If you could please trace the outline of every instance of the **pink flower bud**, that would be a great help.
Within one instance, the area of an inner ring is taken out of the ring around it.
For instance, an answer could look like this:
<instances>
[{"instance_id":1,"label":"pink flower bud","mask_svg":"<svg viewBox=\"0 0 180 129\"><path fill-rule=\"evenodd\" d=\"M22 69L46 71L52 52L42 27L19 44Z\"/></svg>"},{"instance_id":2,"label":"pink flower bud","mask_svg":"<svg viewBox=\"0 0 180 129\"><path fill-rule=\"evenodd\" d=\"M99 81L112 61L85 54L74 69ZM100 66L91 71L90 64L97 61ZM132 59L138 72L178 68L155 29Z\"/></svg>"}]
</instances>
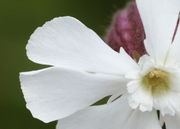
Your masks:
<instances>
[{"instance_id":1,"label":"pink flower bud","mask_svg":"<svg viewBox=\"0 0 180 129\"><path fill-rule=\"evenodd\" d=\"M125 9L119 11L115 14L113 23L112 24L108 31L106 38L106 41L110 47L112 47L115 51L119 51L120 47L123 47L128 54L135 59L138 60L138 58L146 53L146 51L144 45L145 34L143 26L138 10L135 2L130 2Z\"/></svg>"}]
</instances>

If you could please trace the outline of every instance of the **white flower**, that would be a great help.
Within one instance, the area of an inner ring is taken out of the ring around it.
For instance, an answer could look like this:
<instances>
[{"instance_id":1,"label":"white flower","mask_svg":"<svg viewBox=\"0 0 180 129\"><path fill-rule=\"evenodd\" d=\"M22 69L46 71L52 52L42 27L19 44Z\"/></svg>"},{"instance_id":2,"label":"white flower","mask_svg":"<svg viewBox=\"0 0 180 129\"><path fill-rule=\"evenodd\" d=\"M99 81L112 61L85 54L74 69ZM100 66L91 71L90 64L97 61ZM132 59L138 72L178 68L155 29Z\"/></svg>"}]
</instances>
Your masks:
<instances>
[{"instance_id":1,"label":"white flower","mask_svg":"<svg viewBox=\"0 0 180 129\"><path fill-rule=\"evenodd\" d=\"M161 122L165 122L167 129L180 129L180 52L180 25L177 30L173 43L172 41L180 10L180 0L136 0L142 19L146 34L145 46L148 54L141 57L137 64L121 47L120 53L117 53L107 46L93 31L89 29L76 19L71 17L64 17L56 18L37 29L31 36L26 48L29 59L37 63L51 66L51 67L37 71L21 73L20 77L22 88L28 109L32 112L33 116L45 122L50 122L55 120L59 120L57 129L161 129L161 124L156 111L160 111ZM89 106L107 96L111 96L107 104L99 106Z\"/></svg>"}]
</instances>

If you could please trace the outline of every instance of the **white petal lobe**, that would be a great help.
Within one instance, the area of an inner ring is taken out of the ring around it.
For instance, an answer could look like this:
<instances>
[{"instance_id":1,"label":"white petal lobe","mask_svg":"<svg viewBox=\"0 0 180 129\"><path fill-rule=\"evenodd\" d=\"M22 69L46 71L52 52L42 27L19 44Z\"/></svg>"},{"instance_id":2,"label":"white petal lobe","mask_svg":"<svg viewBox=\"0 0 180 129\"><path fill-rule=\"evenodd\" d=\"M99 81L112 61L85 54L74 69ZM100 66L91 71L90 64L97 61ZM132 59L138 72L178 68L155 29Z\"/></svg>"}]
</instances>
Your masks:
<instances>
[{"instance_id":1,"label":"white petal lobe","mask_svg":"<svg viewBox=\"0 0 180 129\"><path fill-rule=\"evenodd\" d=\"M146 37L145 47L146 47L148 53L155 59L157 64L162 64L165 62L167 54L169 50L169 47L172 42L173 36L177 22L178 17L180 10L180 1L178 0L136 0L137 4L143 23L145 29Z\"/></svg>"},{"instance_id":2,"label":"white petal lobe","mask_svg":"<svg viewBox=\"0 0 180 129\"><path fill-rule=\"evenodd\" d=\"M180 24L177 29L177 31L173 44L171 46L169 54L168 53L167 64L169 66L174 66L172 67L176 66L180 67L180 50L179 52L180 46Z\"/></svg>"},{"instance_id":3,"label":"white petal lobe","mask_svg":"<svg viewBox=\"0 0 180 129\"><path fill-rule=\"evenodd\" d=\"M81 70L91 72L96 72L116 74L123 74L123 72L131 69L135 66L128 62L133 62L128 60L132 60L130 57L126 58L120 54L114 51L105 43L98 36L95 32L88 28L75 18L71 17L60 17L46 23L41 27L38 28L31 36L26 48L29 59L37 63L55 66Z\"/></svg>"},{"instance_id":4,"label":"white petal lobe","mask_svg":"<svg viewBox=\"0 0 180 129\"><path fill-rule=\"evenodd\" d=\"M83 72L79 72L71 70L57 68L49 68L37 71L21 73L20 75L21 85L24 96L27 103L27 108L32 112L33 116L45 122L49 122L55 120L60 119L69 115L77 111L87 107L90 105L107 96L114 94L115 92L123 90L122 82L122 78L119 76L115 76L100 74L96 74Z\"/></svg>"},{"instance_id":5,"label":"white petal lobe","mask_svg":"<svg viewBox=\"0 0 180 129\"><path fill-rule=\"evenodd\" d=\"M59 120L58 122L57 129L161 129L157 118L157 114L153 111L154 112L147 112L143 113L137 110L132 110L127 103L127 102L126 98L121 97L121 98L115 101L115 102L100 106L94 106L76 113L64 119Z\"/></svg>"}]
</instances>

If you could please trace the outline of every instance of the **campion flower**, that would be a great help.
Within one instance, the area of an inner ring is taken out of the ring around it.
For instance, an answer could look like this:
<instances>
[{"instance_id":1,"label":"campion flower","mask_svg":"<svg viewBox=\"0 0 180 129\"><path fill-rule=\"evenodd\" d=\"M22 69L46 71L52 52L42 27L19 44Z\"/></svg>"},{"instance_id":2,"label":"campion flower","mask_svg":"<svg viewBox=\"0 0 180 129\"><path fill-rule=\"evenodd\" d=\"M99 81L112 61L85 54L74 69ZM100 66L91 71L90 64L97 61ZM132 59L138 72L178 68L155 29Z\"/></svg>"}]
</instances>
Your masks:
<instances>
[{"instance_id":1,"label":"campion flower","mask_svg":"<svg viewBox=\"0 0 180 129\"><path fill-rule=\"evenodd\" d=\"M105 41L106 41L108 45L116 51L119 51L122 46L128 54L133 58L137 60L138 60L140 56L144 55L146 53L144 45L145 34L144 29L139 13L135 2L131 2L127 4L127 5L123 10L119 10L114 16L113 21L111 25L107 31L107 33L105 37Z\"/></svg>"},{"instance_id":2,"label":"campion flower","mask_svg":"<svg viewBox=\"0 0 180 129\"><path fill-rule=\"evenodd\" d=\"M144 42L147 54L141 57L137 63L121 48L119 53L113 50L97 36L95 32L88 28L75 18L69 17L62 17L56 18L37 29L31 36L26 48L29 59L37 63L51 66L41 70L21 73L20 78L22 90L27 103L27 107L31 112L34 117L46 122L58 120L57 129L147 129L161 129L164 122L167 129L180 129L180 123L180 58L179 54L180 44L180 26L178 26L180 7L180 0L136 0L137 6L139 10L145 30L146 38ZM107 96L111 96L106 104L98 106L90 106Z\"/></svg>"}]
</instances>

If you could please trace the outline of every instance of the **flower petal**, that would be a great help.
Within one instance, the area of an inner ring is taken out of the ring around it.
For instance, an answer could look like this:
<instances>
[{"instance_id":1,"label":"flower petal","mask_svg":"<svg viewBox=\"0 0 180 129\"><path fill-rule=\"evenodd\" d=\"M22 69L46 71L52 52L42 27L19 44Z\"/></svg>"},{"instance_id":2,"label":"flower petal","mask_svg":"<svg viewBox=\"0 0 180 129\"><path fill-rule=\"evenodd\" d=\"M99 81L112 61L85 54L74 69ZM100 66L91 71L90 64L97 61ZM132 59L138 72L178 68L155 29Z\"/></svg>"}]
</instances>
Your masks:
<instances>
[{"instance_id":1,"label":"flower petal","mask_svg":"<svg viewBox=\"0 0 180 129\"><path fill-rule=\"evenodd\" d=\"M146 35L146 39L145 46L149 54L154 57L154 58L158 64L161 63L161 64L165 61L169 47L172 41L174 32L176 27L178 17L180 9L180 1L178 0L136 0L137 4L143 23L145 30Z\"/></svg>"},{"instance_id":2,"label":"flower petal","mask_svg":"<svg viewBox=\"0 0 180 129\"><path fill-rule=\"evenodd\" d=\"M77 111L87 107L92 104L103 98L119 91L123 90L124 87L121 85L124 79L119 76L115 76L100 74L89 73L83 72L79 72L71 70L63 69L53 67L37 71L21 73L20 77L22 89L27 103L27 108L32 112L33 116L45 122L49 122L55 120L68 116Z\"/></svg>"},{"instance_id":3,"label":"flower petal","mask_svg":"<svg viewBox=\"0 0 180 129\"><path fill-rule=\"evenodd\" d=\"M129 94L130 92L130 94L135 92L139 87L139 80L132 80L134 81L130 81L127 85L127 90Z\"/></svg>"},{"instance_id":4,"label":"flower petal","mask_svg":"<svg viewBox=\"0 0 180 129\"><path fill-rule=\"evenodd\" d=\"M176 66L180 67L180 50L179 52L180 48L180 24L179 27L178 27L174 42L173 43L171 46L168 56L167 60L166 65L170 66L174 66L172 67Z\"/></svg>"},{"instance_id":5,"label":"flower petal","mask_svg":"<svg viewBox=\"0 0 180 129\"><path fill-rule=\"evenodd\" d=\"M179 43L180 41L180 12L179 10L179 14L176 28L174 38L174 42Z\"/></svg>"},{"instance_id":6,"label":"flower petal","mask_svg":"<svg viewBox=\"0 0 180 129\"><path fill-rule=\"evenodd\" d=\"M66 118L59 120L57 125L57 129L120 129L118 128L125 129L161 129L160 125L159 124L156 112L147 112L143 113L138 110L132 110L127 103L127 99L123 97L111 103L105 105L91 107L76 113Z\"/></svg>"},{"instance_id":7,"label":"flower petal","mask_svg":"<svg viewBox=\"0 0 180 129\"><path fill-rule=\"evenodd\" d=\"M172 116L166 115L164 118L166 126L166 129L180 129L180 121L179 123L180 119L180 113L178 113L174 116Z\"/></svg>"},{"instance_id":8,"label":"flower petal","mask_svg":"<svg viewBox=\"0 0 180 129\"><path fill-rule=\"evenodd\" d=\"M153 99L152 95L144 90L141 85L140 81L131 81L133 82L129 82L127 86L128 86L128 92L130 93L129 100L129 105L134 109L139 108L140 110L144 112L145 111L152 111L153 105Z\"/></svg>"},{"instance_id":9,"label":"flower petal","mask_svg":"<svg viewBox=\"0 0 180 129\"><path fill-rule=\"evenodd\" d=\"M163 116L169 114L167 115L171 115L173 116L177 111L180 112L180 104L179 99L180 101L180 95L179 93L175 91L172 91L170 92L165 95L161 97L158 97L154 98L154 108L161 111L161 113Z\"/></svg>"},{"instance_id":10,"label":"flower petal","mask_svg":"<svg viewBox=\"0 0 180 129\"><path fill-rule=\"evenodd\" d=\"M90 72L115 73L116 74L124 73L122 72L130 69L134 66L131 64L129 64L125 61L124 56L114 51L97 36L97 34L88 28L75 18L71 17L60 17L46 23L41 27L38 28L31 36L26 48L29 59L37 63L50 65L54 66L63 67L74 69L82 70ZM127 59L132 60L130 57Z\"/></svg>"}]
</instances>

